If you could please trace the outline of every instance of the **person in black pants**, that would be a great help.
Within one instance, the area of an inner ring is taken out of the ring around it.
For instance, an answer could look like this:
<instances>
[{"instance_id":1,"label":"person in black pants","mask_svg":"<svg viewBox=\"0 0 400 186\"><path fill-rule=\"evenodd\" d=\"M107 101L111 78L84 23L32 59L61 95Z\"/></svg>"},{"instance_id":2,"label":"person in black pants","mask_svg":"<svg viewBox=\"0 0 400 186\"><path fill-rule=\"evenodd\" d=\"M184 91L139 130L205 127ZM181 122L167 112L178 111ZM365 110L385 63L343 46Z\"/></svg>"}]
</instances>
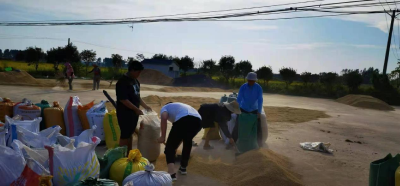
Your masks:
<instances>
[{"instance_id":1,"label":"person in black pants","mask_svg":"<svg viewBox=\"0 0 400 186\"><path fill-rule=\"evenodd\" d=\"M144 68L140 62L135 61L129 63L128 68L128 72L121 77L118 81L116 85L116 89L117 103L116 107L118 123L121 131L120 141L119 146L128 146L128 153L132 148L132 135L134 132L138 123L139 115L143 115L143 112L138 107L143 106L147 111L152 109L141 99L140 94L140 84L137 79Z\"/></svg>"},{"instance_id":2,"label":"person in black pants","mask_svg":"<svg viewBox=\"0 0 400 186\"><path fill-rule=\"evenodd\" d=\"M181 164L179 171L182 175L187 175L186 166L187 168L192 146L192 140L198 133L201 129L201 117L199 113L192 107L188 105L181 103L168 103L160 110L161 116L161 136L158 140L159 143L165 143L166 138L167 120L173 123L173 125L170 131L166 144L165 151L166 159L168 166L168 172L171 176L174 181L177 180L176 173L174 169L176 151L179 146L183 141L183 146Z\"/></svg>"}]
</instances>

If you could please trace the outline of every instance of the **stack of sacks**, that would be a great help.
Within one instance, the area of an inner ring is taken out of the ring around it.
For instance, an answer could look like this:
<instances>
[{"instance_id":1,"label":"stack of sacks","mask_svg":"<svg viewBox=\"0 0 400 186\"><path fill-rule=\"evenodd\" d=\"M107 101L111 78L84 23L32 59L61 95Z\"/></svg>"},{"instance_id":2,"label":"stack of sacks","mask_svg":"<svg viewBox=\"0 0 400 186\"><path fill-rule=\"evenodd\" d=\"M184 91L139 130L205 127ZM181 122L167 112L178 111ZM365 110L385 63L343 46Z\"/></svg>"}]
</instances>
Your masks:
<instances>
[{"instance_id":1,"label":"stack of sacks","mask_svg":"<svg viewBox=\"0 0 400 186\"><path fill-rule=\"evenodd\" d=\"M53 102L53 107L51 107L44 109L43 114L44 112L44 117L46 128L52 127L57 125L61 127L61 131L59 132L63 135L66 135L66 129L64 121L64 109L60 107L58 102Z\"/></svg>"},{"instance_id":2,"label":"stack of sacks","mask_svg":"<svg viewBox=\"0 0 400 186\"><path fill-rule=\"evenodd\" d=\"M78 115L81 122L81 123L83 130L86 130L91 128L86 114L94 105L94 101L91 102L87 104L82 106L83 105L78 105Z\"/></svg>"},{"instance_id":3,"label":"stack of sacks","mask_svg":"<svg viewBox=\"0 0 400 186\"><path fill-rule=\"evenodd\" d=\"M66 129L66 135L70 137L79 135L83 130L81 122L78 115L78 106L82 106L82 104L80 102L79 97L75 96L74 97L70 97L70 98L67 103L64 110L64 117Z\"/></svg>"},{"instance_id":4,"label":"stack of sacks","mask_svg":"<svg viewBox=\"0 0 400 186\"><path fill-rule=\"evenodd\" d=\"M13 112L14 102L13 102L9 99L8 98L4 98L0 103L0 120L1 122L5 122L5 116L9 116L11 117L13 116Z\"/></svg>"},{"instance_id":5,"label":"stack of sacks","mask_svg":"<svg viewBox=\"0 0 400 186\"><path fill-rule=\"evenodd\" d=\"M105 140L104 130L103 123L104 118L107 112L106 105L105 106L106 102L105 101L101 101L101 102L95 105L87 111L86 115L89 122L90 128L92 128L95 126L97 126L96 131L95 129L94 135L100 138L102 141Z\"/></svg>"}]
</instances>

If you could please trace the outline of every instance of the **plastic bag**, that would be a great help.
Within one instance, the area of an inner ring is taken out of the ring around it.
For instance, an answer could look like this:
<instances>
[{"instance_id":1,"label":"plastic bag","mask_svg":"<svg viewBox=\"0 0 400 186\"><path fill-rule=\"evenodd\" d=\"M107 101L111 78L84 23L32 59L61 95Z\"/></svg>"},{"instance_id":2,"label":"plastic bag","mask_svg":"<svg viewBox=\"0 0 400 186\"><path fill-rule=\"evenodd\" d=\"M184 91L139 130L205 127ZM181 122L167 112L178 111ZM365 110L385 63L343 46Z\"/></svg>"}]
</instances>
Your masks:
<instances>
[{"instance_id":1,"label":"plastic bag","mask_svg":"<svg viewBox=\"0 0 400 186\"><path fill-rule=\"evenodd\" d=\"M65 107L64 112L64 117L66 128L66 135L70 137L79 135L83 130L81 122L78 115L78 106L82 105L81 104L79 98L80 97L75 96L74 97L70 97L70 98Z\"/></svg>"},{"instance_id":2,"label":"plastic bag","mask_svg":"<svg viewBox=\"0 0 400 186\"><path fill-rule=\"evenodd\" d=\"M83 105L78 105L78 115L82 125L83 130L89 129L91 128L86 114L90 109L91 108L94 106L94 101L91 102L87 104L82 106Z\"/></svg>"},{"instance_id":3,"label":"plastic bag","mask_svg":"<svg viewBox=\"0 0 400 186\"><path fill-rule=\"evenodd\" d=\"M15 103L14 108L13 106L13 111L14 115L20 115L19 112L19 106L28 105L26 104L31 104L31 101L26 98L22 99L22 100L23 101Z\"/></svg>"},{"instance_id":4,"label":"plastic bag","mask_svg":"<svg viewBox=\"0 0 400 186\"><path fill-rule=\"evenodd\" d=\"M268 128L266 114L264 109L263 108L261 114L260 118L260 122L262 133L262 142L265 143L268 137Z\"/></svg>"},{"instance_id":5,"label":"plastic bag","mask_svg":"<svg viewBox=\"0 0 400 186\"><path fill-rule=\"evenodd\" d=\"M90 128L94 127L92 126L97 126L96 130L94 131L94 135L100 138L102 141L105 140L104 129L103 124L104 116L106 115L107 111L105 103L107 103L105 101L101 101L101 102L95 105L87 111L86 115L89 122Z\"/></svg>"},{"instance_id":6,"label":"plastic bag","mask_svg":"<svg viewBox=\"0 0 400 186\"><path fill-rule=\"evenodd\" d=\"M96 128L96 126L92 129L88 129L82 132L79 136L69 137L61 135L58 135L57 138L59 144L64 147L71 143L72 142L74 146L74 147L78 147L79 143L83 142L88 143L94 143L93 139L94 135L93 135Z\"/></svg>"},{"instance_id":7,"label":"plastic bag","mask_svg":"<svg viewBox=\"0 0 400 186\"><path fill-rule=\"evenodd\" d=\"M230 133L231 135L236 124L236 121L237 115L232 113L231 116L231 120L227 122L228 130ZM230 142L229 143L229 138L226 137L221 128L220 131L219 131L222 138L225 143L225 144L229 144Z\"/></svg>"},{"instance_id":8,"label":"plastic bag","mask_svg":"<svg viewBox=\"0 0 400 186\"><path fill-rule=\"evenodd\" d=\"M127 149L127 147L125 146L123 147L119 147L112 149L107 150L102 158L99 158L100 166L100 178L104 178L108 179L109 177L109 172L112 165L116 160L126 157Z\"/></svg>"},{"instance_id":9,"label":"plastic bag","mask_svg":"<svg viewBox=\"0 0 400 186\"><path fill-rule=\"evenodd\" d=\"M48 128L57 125L61 127L63 129L59 132L63 135L66 135L66 130L64 118L64 109L60 107L58 102L53 102L53 107L51 107L44 109L43 114L44 112L44 117L46 128Z\"/></svg>"},{"instance_id":10,"label":"plastic bag","mask_svg":"<svg viewBox=\"0 0 400 186\"><path fill-rule=\"evenodd\" d=\"M45 109L50 107L49 103L45 100L43 100L39 103L35 104L36 106L40 107L41 111L41 113L40 117L44 118L44 108ZM45 123L45 119L43 119L41 123L40 124L40 130L43 130L47 128Z\"/></svg>"},{"instance_id":11,"label":"plastic bag","mask_svg":"<svg viewBox=\"0 0 400 186\"><path fill-rule=\"evenodd\" d=\"M4 98L3 101L0 102L0 121L5 122L5 116L9 116L12 117L14 112L13 113L14 102L13 102L9 99L8 98Z\"/></svg>"},{"instance_id":12,"label":"plastic bag","mask_svg":"<svg viewBox=\"0 0 400 186\"><path fill-rule=\"evenodd\" d=\"M8 132L7 128L6 130L4 124L5 123L0 122L0 146L6 146L6 135Z\"/></svg>"},{"instance_id":13,"label":"plastic bag","mask_svg":"<svg viewBox=\"0 0 400 186\"><path fill-rule=\"evenodd\" d=\"M30 147L37 148L43 148L46 146L50 146L54 145L57 141L57 136L58 136L61 129L61 127L59 126L54 126L41 131L38 133L32 132L21 127L17 127L18 139L19 140L23 143Z\"/></svg>"},{"instance_id":14,"label":"plastic bag","mask_svg":"<svg viewBox=\"0 0 400 186\"><path fill-rule=\"evenodd\" d=\"M20 176L23 170L25 165L25 161L21 154L8 147L4 146L0 146L0 175L1 185L9 185Z\"/></svg>"},{"instance_id":15,"label":"plastic bag","mask_svg":"<svg viewBox=\"0 0 400 186\"><path fill-rule=\"evenodd\" d=\"M143 170L145 170L145 166L149 164L148 160L142 156L139 150L138 149L134 149L129 152L128 158L122 158L114 162L112 166L109 173L110 179L117 181L119 185L122 185L122 181L128 176L132 173Z\"/></svg>"},{"instance_id":16,"label":"plastic bag","mask_svg":"<svg viewBox=\"0 0 400 186\"><path fill-rule=\"evenodd\" d=\"M105 116L103 120L103 123L105 138L107 148L110 149L115 148L119 146L119 142L121 133L118 123L117 117L116 114L116 110L114 110L110 112L105 114Z\"/></svg>"},{"instance_id":17,"label":"plastic bag","mask_svg":"<svg viewBox=\"0 0 400 186\"><path fill-rule=\"evenodd\" d=\"M132 182L133 185L148 186L172 186L172 179L169 173L160 171L154 171L154 165L150 164L145 166L145 171L139 171L130 175L124 179L123 184L121 185L125 185L129 182Z\"/></svg>"},{"instance_id":18,"label":"plastic bag","mask_svg":"<svg viewBox=\"0 0 400 186\"><path fill-rule=\"evenodd\" d=\"M34 160L32 159L26 159L26 164L24 169L21 175L13 182L12 182L10 186L42 186L41 183L42 183L42 179L51 179L52 177L49 171L44 168L44 167Z\"/></svg>"},{"instance_id":19,"label":"plastic bag","mask_svg":"<svg viewBox=\"0 0 400 186\"><path fill-rule=\"evenodd\" d=\"M334 151L330 149L329 148L331 144L330 143L314 142L303 142L305 143L300 143L301 148L303 148L305 150L315 151L331 153Z\"/></svg>"},{"instance_id":20,"label":"plastic bag","mask_svg":"<svg viewBox=\"0 0 400 186\"><path fill-rule=\"evenodd\" d=\"M44 167L44 168L49 169L49 155L47 150L45 149L34 149L27 146L20 141L19 140L15 140L12 144L11 146L15 151L16 152L26 160L27 159L32 159L34 160Z\"/></svg>"},{"instance_id":21,"label":"plastic bag","mask_svg":"<svg viewBox=\"0 0 400 186\"><path fill-rule=\"evenodd\" d=\"M100 143L100 139L96 137L93 137L93 143L80 142L77 147L72 149L59 146L52 147L46 146L46 148L49 152L50 170L51 174L54 176L53 181L54 185L57 186L72 185L84 180L89 177L98 177L99 173L100 167L95 151L96 146Z\"/></svg>"},{"instance_id":22,"label":"plastic bag","mask_svg":"<svg viewBox=\"0 0 400 186\"><path fill-rule=\"evenodd\" d=\"M39 133L39 129L40 123L42 119L40 117L33 120L23 120L25 121L19 120L21 119L17 117L11 118L7 116L6 117L6 127L8 128L8 132L6 136L7 144L7 146L10 146L13 141L13 140L18 139L18 137L17 126L25 129L31 132L38 133Z\"/></svg>"},{"instance_id":23,"label":"plastic bag","mask_svg":"<svg viewBox=\"0 0 400 186\"><path fill-rule=\"evenodd\" d=\"M154 161L159 157L160 153L161 144L157 142L157 140L160 136L161 127L160 124L160 120L158 117L157 113L153 111L140 116L140 120L141 126L139 130L138 139L138 148L140 151L143 157L146 157L150 162Z\"/></svg>"},{"instance_id":24,"label":"plastic bag","mask_svg":"<svg viewBox=\"0 0 400 186\"><path fill-rule=\"evenodd\" d=\"M74 185L75 186L118 186L118 185L115 181L106 179L101 179L90 177Z\"/></svg>"}]
</instances>

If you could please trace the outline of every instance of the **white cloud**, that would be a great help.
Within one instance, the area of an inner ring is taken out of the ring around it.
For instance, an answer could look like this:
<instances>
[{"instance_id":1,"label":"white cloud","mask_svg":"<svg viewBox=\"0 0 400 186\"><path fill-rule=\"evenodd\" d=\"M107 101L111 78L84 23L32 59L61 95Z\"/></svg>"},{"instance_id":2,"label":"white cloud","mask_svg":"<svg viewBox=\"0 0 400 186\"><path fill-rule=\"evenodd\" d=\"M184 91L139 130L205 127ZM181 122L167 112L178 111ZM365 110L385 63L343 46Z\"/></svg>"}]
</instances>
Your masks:
<instances>
[{"instance_id":1,"label":"white cloud","mask_svg":"<svg viewBox=\"0 0 400 186\"><path fill-rule=\"evenodd\" d=\"M278 29L278 26L274 25L259 25L255 24L241 23L221 23L222 26L228 27L233 29L242 30L257 31L264 30L262 31L274 30Z\"/></svg>"},{"instance_id":2,"label":"white cloud","mask_svg":"<svg viewBox=\"0 0 400 186\"><path fill-rule=\"evenodd\" d=\"M288 44L278 45L280 49L289 50L312 50L322 48L329 47L335 44L331 43L301 43L299 44Z\"/></svg>"},{"instance_id":3,"label":"white cloud","mask_svg":"<svg viewBox=\"0 0 400 186\"><path fill-rule=\"evenodd\" d=\"M384 48L384 46L376 45L361 44L357 45L351 45L357 48L361 48L372 49L377 49Z\"/></svg>"}]
</instances>

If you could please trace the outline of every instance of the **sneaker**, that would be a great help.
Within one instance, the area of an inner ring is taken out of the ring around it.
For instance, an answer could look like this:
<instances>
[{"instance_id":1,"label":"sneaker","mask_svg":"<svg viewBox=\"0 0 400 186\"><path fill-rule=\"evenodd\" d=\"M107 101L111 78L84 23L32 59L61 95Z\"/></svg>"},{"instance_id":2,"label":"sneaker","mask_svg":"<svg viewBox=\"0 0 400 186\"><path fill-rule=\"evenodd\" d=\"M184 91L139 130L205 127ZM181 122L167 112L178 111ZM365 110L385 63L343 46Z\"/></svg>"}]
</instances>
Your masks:
<instances>
[{"instance_id":1,"label":"sneaker","mask_svg":"<svg viewBox=\"0 0 400 186\"><path fill-rule=\"evenodd\" d=\"M177 181L176 173L170 175L172 179L172 181Z\"/></svg>"},{"instance_id":2,"label":"sneaker","mask_svg":"<svg viewBox=\"0 0 400 186\"><path fill-rule=\"evenodd\" d=\"M182 175L187 175L187 173L186 168L180 167L179 169L179 173Z\"/></svg>"}]
</instances>

